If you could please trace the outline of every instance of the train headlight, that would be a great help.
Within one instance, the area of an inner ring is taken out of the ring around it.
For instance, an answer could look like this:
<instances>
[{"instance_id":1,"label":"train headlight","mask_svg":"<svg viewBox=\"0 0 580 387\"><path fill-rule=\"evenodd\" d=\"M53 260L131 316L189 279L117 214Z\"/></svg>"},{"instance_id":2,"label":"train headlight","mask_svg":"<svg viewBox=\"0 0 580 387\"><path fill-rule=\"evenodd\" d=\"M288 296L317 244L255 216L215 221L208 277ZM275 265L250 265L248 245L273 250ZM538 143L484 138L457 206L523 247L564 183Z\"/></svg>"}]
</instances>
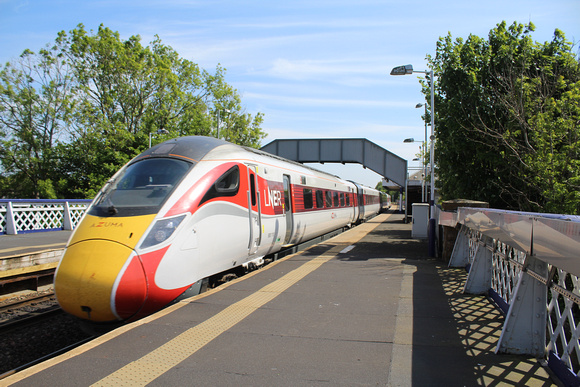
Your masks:
<instances>
[{"instance_id":1,"label":"train headlight","mask_svg":"<svg viewBox=\"0 0 580 387\"><path fill-rule=\"evenodd\" d=\"M173 233L184 219L187 215L183 215L167 219L163 219L156 221L154 225L149 232L147 236L140 246L141 250L161 243L170 238Z\"/></svg>"}]
</instances>

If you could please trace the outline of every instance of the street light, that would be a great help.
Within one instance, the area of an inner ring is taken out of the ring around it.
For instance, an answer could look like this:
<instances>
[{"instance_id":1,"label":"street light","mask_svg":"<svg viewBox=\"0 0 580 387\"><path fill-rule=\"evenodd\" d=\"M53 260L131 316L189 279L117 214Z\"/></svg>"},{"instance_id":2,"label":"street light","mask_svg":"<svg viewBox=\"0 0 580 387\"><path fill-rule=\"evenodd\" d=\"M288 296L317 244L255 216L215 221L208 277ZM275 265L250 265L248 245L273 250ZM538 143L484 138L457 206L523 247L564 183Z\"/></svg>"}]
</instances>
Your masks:
<instances>
[{"instance_id":1,"label":"street light","mask_svg":"<svg viewBox=\"0 0 580 387\"><path fill-rule=\"evenodd\" d=\"M404 65L402 66L398 66L392 69L390 75L406 75L411 74L415 72L420 72L418 71L414 71L412 65Z\"/></svg>"},{"instance_id":2,"label":"street light","mask_svg":"<svg viewBox=\"0 0 580 387\"><path fill-rule=\"evenodd\" d=\"M169 134L169 132L167 130L163 129L159 129L154 133L157 134ZM152 134L150 131L149 136L149 148L151 148L152 144Z\"/></svg>"},{"instance_id":3,"label":"street light","mask_svg":"<svg viewBox=\"0 0 580 387\"><path fill-rule=\"evenodd\" d=\"M424 158L426 154L426 148L428 143L427 140L427 122L425 119L425 133L424 140L423 157ZM423 158L424 175L424 188L427 188L426 180L427 172L427 167L425 163ZM425 118L427 117L427 104L419 103L417 103L415 107L415 108L419 108L424 107L425 111ZM427 202L427 192L428 191L424 190L424 197L422 197L422 202Z\"/></svg>"},{"instance_id":4,"label":"street light","mask_svg":"<svg viewBox=\"0 0 580 387\"><path fill-rule=\"evenodd\" d=\"M413 70L413 66L409 64L393 68L390 74L393 75L407 75L417 73L429 74L430 81L431 101L431 120L430 153L431 181L430 207L429 232L429 257L435 257L435 231L436 221L434 217L435 207L434 191L435 186L434 181L434 139L435 141L434 130L435 126L434 119L435 114L434 105L434 83L433 70L425 71L417 71Z\"/></svg>"}]
</instances>

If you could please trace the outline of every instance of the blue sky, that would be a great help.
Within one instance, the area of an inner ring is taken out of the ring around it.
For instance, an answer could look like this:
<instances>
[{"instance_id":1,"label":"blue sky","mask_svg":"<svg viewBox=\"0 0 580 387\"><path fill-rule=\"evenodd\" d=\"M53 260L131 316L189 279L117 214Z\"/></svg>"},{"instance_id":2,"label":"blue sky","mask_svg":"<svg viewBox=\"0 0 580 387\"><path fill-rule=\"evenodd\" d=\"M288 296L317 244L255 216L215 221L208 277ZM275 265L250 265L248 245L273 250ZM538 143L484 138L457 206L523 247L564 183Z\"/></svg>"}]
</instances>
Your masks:
<instances>
[{"instance_id":1,"label":"blue sky","mask_svg":"<svg viewBox=\"0 0 580 387\"><path fill-rule=\"evenodd\" d=\"M247 113L265 113L263 128L268 134L263 145L277 138L303 138L364 137L408 160L410 168L419 164L412 161L419 149L419 143L404 144L403 139L411 137L419 140L424 137L423 110L414 106L424 101L417 75L397 77L389 76L390 70L397 65L412 64L416 70L426 70L426 55L434 54L438 38L451 33L453 37L467 37L470 33L484 37L501 21L526 23L531 20L537 28L532 37L537 41L551 40L555 28L561 29L570 41L580 41L580 0L494 0L478 1L324 0L269 1L199 0L80 1L76 0L0 0L0 64L15 59L25 49L36 50L53 41L60 30L70 31L82 22L87 30L96 30L101 23L119 33L123 39L139 34L146 45L156 34L181 55L211 72L218 63L227 69L226 80L241 94ZM321 167L346 178L374 186L381 177L357 166L326 166Z\"/></svg>"}]
</instances>

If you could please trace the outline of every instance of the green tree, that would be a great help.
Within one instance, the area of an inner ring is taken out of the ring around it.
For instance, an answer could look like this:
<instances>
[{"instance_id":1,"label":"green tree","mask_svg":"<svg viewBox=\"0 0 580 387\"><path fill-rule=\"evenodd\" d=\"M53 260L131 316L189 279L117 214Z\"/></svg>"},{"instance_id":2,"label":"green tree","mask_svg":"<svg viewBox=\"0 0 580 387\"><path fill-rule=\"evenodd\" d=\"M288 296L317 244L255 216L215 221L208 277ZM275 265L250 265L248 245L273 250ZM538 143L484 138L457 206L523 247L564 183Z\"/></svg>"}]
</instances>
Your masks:
<instances>
[{"instance_id":1,"label":"green tree","mask_svg":"<svg viewBox=\"0 0 580 387\"><path fill-rule=\"evenodd\" d=\"M436 150L438 183L443 199L462 198L488 201L492 207L528 211L555 212L575 214L580 213L578 153L580 146L578 139L580 116L580 67L578 59L573 52L573 45L567 41L561 31L556 30L552 41L541 44L532 41L533 24L524 25L515 23L508 27L504 21L489 32L488 40L472 35L465 40L460 38L453 40L450 34L438 41L436 55L428 58L437 76L436 91ZM427 96L430 91L424 86Z\"/></svg>"},{"instance_id":2,"label":"green tree","mask_svg":"<svg viewBox=\"0 0 580 387\"><path fill-rule=\"evenodd\" d=\"M16 197L90 197L125 163L148 147L150 137L156 142L169 138L191 135L216 136L220 122L220 137L239 144L257 147L265 134L260 128L263 118L261 113L253 115L246 113L236 90L225 81L225 69L218 65L214 75L181 56L158 37L148 46L143 46L138 35L122 41L119 34L101 25L96 32L87 32L82 24L69 32L60 32L51 48L36 53L26 50L18 64L7 64L0 74L0 169L1 195Z\"/></svg>"},{"instance_id":3,"label":"green tree","mask_svg":"<svg viewBox=\"0 0 580 387\"><path fill-rule=\"evenodd\" d=\"M52 198L56 196L51 178L51 174L55 161L53 148L58 142L66 139L68 135L66 124L73 113L74 103L74 92L73 81L65 62L60 54L58 47L42 49L38 54L26 49L16 63L7 63L0 72L0 170L2 177L0 196L10 196L36 198Z\"/></svg>"},{"instance_id":4,"label":"green tree","mask_svg":"<svg viewBox=\"0 0 580 387\"><path fill-rule=\"evenodd\" d=\"M79 105L77 127L81 129L69 145L69 149L63 149L65 162L61 171L64 176L78 176L71 181L63 180L59 186L75 187L74 195L82 193L89 196L112 175L114 171L148 146L150 134L157 141L168 138L192 135L217 136L217 112L228 109L227 123L229 128L227 140L244 145L256 146L265 135L260 128L262 117L260 113L253 117L243 112L240 98L236 90L225 82L225 70L218 66L214 75L202 69L196 64L179 56L171 47L164 45L158 36L147 48L141 45L139 36L133 36L123 42L119 34L101 25L95 34L90 34L80 25L68 34L61 32L57 41L66 48L64 52L74 70L79 87L84 97ZM76 150L96 147L100 150L95 153L87 149L94 157L86 158ZM92 178L79 181L77 170L85 171ZM156 134L161 130L164 134Z\"/></svg>"}]
</instances>

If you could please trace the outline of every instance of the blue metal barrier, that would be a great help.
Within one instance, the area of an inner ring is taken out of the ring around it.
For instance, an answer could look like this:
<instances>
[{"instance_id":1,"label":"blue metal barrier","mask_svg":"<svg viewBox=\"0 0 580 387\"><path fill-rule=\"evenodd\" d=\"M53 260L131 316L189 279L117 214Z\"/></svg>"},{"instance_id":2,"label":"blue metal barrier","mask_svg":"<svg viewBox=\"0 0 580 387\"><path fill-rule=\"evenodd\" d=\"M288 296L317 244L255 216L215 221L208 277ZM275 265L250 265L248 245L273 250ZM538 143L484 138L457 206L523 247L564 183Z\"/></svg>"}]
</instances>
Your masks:
<instances>
[{"instance_id":1,"label":"blue metal barrier","mask_svg":"<svg viewBox=\"0 0 580 387\"><path fill-rule=\"evenodd\" d=\"M506 316L501 335L495 353L526 354L545 359L555 373L562 368L567 370L567 375L560 375L561 380L570 380L570 374L575 377L573 384L580 385L580 283L578 277L580 273L580 216L519 212L477 208L459 208L456 213L442 212L438 224L452 227L461 226L449 263L451 267L471 267L464 288L464 293L489 295L504 311Z\"/></svg>"},{"instance_id":2,"label":"blue metal barrier","mask_svg":"<svg viewBox=\"0 0 580 387\"><path fill-rule=\"evenodd\" d=\"M57 199L53 200L33 199L0 199L0 234L15 234L40 231L71 230L79 223L84 213L91 203L91 200L61 200Z\"/></svg>"}]
</instances>

